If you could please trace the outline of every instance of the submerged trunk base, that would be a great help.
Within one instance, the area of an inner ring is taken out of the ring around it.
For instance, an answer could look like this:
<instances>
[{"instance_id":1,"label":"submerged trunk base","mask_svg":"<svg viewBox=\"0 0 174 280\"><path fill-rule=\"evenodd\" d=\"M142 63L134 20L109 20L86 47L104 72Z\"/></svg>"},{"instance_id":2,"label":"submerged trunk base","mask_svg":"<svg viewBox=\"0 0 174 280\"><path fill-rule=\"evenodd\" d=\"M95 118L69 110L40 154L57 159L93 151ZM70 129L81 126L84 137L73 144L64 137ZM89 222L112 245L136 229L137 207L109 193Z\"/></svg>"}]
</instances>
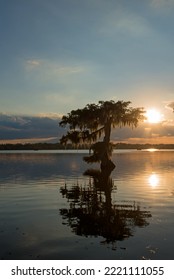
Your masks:
<instances>
[{"instance_id":1,"label":"submerged trunk base","mask_svg":"<svg viewBox=\"0 0 174 280\"><path fill-rule=\"evenodd\" d=\"M112 144L110 143L111 142L107 143L103 141L104 142L97 142L91 146L91 150L93 151L93 154L89 156L83 157L83 158L87 163L100 162L100 167L102 172L107 171L107 172L111 172L115 167L115 164L111 161L112 149Z\"/></svg>"},{"instance_id":2,"label":"submerged trunk base","mask_svg":"<svg viewBox=\"0 0 174 280\"><path fill-rule=\"evenodd\" d=\"M110 160L105 161L107 162L101 162L100 169L101 167L101 171L111 171L116 167L114 163Z\"/></svg>"}]
</instances>

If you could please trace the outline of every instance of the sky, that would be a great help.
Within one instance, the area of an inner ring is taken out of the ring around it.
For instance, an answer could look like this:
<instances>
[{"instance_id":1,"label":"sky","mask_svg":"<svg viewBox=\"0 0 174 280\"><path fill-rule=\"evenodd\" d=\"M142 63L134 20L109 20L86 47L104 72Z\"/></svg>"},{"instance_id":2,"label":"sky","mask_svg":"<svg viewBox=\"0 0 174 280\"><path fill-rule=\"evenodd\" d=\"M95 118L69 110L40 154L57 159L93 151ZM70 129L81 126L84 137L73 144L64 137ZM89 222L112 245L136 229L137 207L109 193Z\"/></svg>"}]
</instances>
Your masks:
<instances>
[{"instance_id":1,"label":"sky","mask_svg":"<svg viewBox=\"0 0 174 280\"><path fill-rule=\"evenodd\" d=\"M174 106L174 53L173 49L174 43L174 0L34 0L0 0L0 110L1 114L25 115L36 116L41 114L47 116L52 113L60 116L78 108L82 108L89 103L96 103L100 100L131 101L133 107L156 108L163 117L163 126L170 127L169 134L166 129L166 135L171 136L171 126L174 131L174 115L172 110Z\"/></svg>"}]
</instances>

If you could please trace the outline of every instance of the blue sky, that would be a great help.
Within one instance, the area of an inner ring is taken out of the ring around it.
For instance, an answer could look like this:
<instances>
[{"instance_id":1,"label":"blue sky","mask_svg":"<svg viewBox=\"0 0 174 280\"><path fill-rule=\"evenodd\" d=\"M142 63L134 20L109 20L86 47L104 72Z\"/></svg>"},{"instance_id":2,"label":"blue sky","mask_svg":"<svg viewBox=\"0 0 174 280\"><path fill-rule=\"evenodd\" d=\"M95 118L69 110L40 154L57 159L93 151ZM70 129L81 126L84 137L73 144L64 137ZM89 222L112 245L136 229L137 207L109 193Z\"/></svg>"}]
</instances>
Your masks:
<instances>
[{"instance_id":1,"label":"blue sky","mask_svg":"<svg viewBox=\"0 0 174 280\"><path fill-rule=\"evenodd\" d=\"M100 100L118 100L131 101L134 107L142 106L146 108L155 107L171 122L174 117L172 110L168 110L166 106L173 108L174 94L174 53L173 49L174 43L174 0L36 0L0 0L0 112L35 115L52 113L65 114L72 110Z\"/></svg>"}]
</instances>

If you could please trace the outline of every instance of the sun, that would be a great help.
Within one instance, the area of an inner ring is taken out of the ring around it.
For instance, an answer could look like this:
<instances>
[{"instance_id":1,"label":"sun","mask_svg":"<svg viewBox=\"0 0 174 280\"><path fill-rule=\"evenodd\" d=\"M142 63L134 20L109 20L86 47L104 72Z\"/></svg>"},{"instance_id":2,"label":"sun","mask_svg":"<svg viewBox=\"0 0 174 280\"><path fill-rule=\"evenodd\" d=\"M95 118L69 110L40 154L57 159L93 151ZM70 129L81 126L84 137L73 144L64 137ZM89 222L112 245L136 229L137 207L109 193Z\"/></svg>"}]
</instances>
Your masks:
<instances>
[{"instance_id":1,"label":"sun","mask_svg":"<svg viewBox=\"0 0 174 280\"><path fill-rule=\"evenodd\" d=\"M146 112L146 116L147 120L146 121L150 123L160 123L162 120L162 116L160 112L156 109L152 108L154 109L148 109Z\"/></svg>"}]
</instances>

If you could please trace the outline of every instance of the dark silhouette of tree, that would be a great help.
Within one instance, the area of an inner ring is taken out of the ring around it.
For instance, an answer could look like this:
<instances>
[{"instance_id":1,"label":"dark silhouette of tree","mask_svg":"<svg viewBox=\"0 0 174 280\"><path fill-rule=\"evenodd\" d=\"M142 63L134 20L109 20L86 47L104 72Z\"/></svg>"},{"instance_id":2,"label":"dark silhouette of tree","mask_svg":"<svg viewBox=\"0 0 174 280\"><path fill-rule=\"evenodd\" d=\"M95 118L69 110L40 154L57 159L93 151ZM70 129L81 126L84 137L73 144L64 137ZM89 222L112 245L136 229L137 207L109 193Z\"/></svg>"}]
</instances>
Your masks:
<instances>
[{"instance_id":1,"label":"dark silhouette of tree","mask_svg":"<svg viewBox=\"0 0 174 280\"><path fill-rule=\"evenodd\" d=\"M89 187L84 187L77 185L70 187L65 186L61 188L62 197L66 197L69 203L69 208L64 208L60 209L60 213L63 217L64 223L71 227L74 233L81 236L100 236L105 238L104 243L109 243L114 244L118 240L123 240L132 236L133 236L135 227L143 227L148 225L147 219L151 217L150 211L142 211L139 204L134 201L120 201L112 203L112 192L115 187L109 172L102 172L98 170L87 170L84 175L90 176L89 183L90 181Z\"/></svg>"},{"instance_id":2,"label":"dark silhouette of tree","mask_svg":"<svg viewBox=\"0 0 174 280\"><path fill-rule=\"evenodd\" d=\"M88 104L82 109L73 110L65 116L65 114L59 124L60 126L64 127L68 126L68 130L66 134L60 139L60 143L65 145L70 142L76 145L83 143L90 143L90 149L94 152L89 156L84 158L85 161L89 163L96 162L101 162L101 169L104 170L107 168L112 170L116 166L111 162L112 148L112 144L110 140L111 132L112 128L125 126L127 125L132 127L132 128L137 126L139 121L144 119L144 112L143 108L134 108L130 107L130 101L127 102L121 101L116 102L111 100L112 101L99 101L98 104ZM95 142L103 136L104 134L103 140L99 142Z\"/></svg>"}]
</instances>

